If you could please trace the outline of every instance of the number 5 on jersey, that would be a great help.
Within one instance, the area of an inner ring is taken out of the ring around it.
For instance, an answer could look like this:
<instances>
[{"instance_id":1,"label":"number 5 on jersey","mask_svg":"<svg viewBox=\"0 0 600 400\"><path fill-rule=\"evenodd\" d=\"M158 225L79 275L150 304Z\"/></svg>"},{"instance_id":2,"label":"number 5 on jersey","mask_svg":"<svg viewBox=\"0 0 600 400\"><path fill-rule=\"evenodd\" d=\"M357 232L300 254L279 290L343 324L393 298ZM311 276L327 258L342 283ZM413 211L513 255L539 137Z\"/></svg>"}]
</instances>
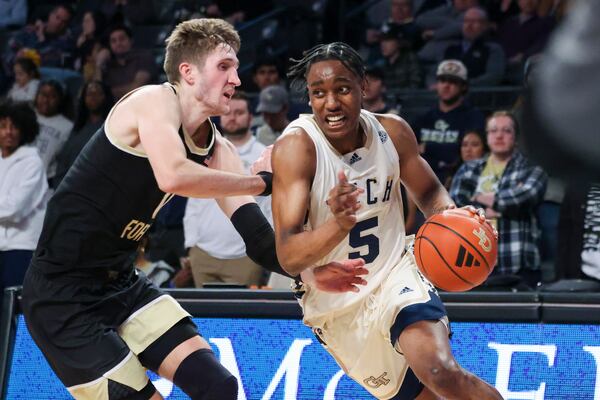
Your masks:
<instances>
[{"instance_id":1,"label":"number 5 on jersey","mask_svg":"<svg viewBox=\"0 0 600 400\"><path fill-rule=\"evenodd\" d=\"M379 254L379 238L373 234L367 234L363 236L363 232L367 230L378 226L378 217L376 216L365 220L357 222L349 234L349 245L355 249L364 246L368 246L367 254L361 255L359 251L354 252L350 252L348 258L351 259L362 258L368 264L374 261Z\"/></svg>"}]
</instances>

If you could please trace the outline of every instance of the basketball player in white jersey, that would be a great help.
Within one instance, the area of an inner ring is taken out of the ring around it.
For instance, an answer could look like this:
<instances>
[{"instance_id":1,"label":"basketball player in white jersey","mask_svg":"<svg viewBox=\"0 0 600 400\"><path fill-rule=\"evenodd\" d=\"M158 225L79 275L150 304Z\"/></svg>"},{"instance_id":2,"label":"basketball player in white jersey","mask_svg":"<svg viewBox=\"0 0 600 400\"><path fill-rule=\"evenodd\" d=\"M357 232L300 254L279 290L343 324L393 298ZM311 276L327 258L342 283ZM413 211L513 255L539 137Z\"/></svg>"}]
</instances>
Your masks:
<instances>
[{"instance_id":1,"label":"basketball player in white jersey","mask_svg":"<svg viewBox=\"0 0 600 400\"><path fill-rule=\"evenodd\" d=\"M313 114L303 115L289 125L275 145L272 154L273 180L273 210L277 251L282 267L292 274L302 273L304 283L299 289L305 321L346 373L379 399L501 399L500 395L493 387L461 368L453 358L448 339L449 331L445 308L432 285L419 273L412 252L412 238L405 238L400 183L404 184L426 216L455 206L445 189L419 154L414 134L405 121L394 115L379 115L360 109L365 80L364 67L359 55L348 45L339 42L314 47L292 66L288 75L295 85L306 87ZM311 285L311 266L348 258L363 258L368 270L367 285L358 292L338 294L325 293Z\"/></svg>"}]
</instances>

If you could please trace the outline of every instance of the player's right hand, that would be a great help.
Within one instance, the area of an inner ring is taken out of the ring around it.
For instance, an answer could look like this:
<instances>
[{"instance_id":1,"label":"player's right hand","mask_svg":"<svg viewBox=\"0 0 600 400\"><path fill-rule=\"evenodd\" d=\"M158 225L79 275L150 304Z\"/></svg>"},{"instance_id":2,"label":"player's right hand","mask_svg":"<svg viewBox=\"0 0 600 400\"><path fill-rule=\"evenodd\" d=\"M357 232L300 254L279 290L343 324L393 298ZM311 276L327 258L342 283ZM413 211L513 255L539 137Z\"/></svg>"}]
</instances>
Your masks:
<instances>
[{"instance_id":1,"label":"player's right hand","mask_svg":"<svg viewBox=\"0 0 600 400\"><path fill-rule=\"evenodd\" d=\"M359 188L353 184L349 183L344 171L338 171L338 183L330 191L326 202L340 227L345 230L351 230L357 222L356 212L362 207L358 199L359 195L363 193L365 189Z\"/></svg>"},{"instance_id":2,"label":"player's right hand","mask_svg":"<svg viewBox=\"0 0 600 400\"><path fill-rule=\"evenodd\" d=\"M486 211L481 208L477 208L471 205L468 205L463 207L452 210L452 211L465 213L470 216L476 218L480 224L487 226L489 230L493 233L495 238L498 239L498 233L496 229L486 218Z\"/></svg>"}]
</instances>

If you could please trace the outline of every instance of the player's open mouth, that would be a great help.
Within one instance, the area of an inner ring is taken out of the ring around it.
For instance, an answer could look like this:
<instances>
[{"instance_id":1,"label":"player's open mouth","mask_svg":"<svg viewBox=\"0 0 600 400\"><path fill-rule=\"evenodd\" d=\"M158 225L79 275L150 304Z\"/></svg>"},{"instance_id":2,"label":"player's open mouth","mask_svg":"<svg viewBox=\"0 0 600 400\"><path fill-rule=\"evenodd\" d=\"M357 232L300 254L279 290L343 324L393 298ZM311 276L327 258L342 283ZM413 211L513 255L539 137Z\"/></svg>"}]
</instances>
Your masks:
<instances>
[{"instance_id":1,"label":"player's open mouth","mask_svg":"<svg viewBox=\"0 0 600 400\"><path fill-rule=\"evenodd\" d=\"M231 99L232 98L234 93L233 92L231 93L224 93L224 95L227 99Z\"/></svg>"},{"instance_id":2,"label":"player's open mouth","mask_svg":"<svg viewBox=\"0 0 600 400\"><path fill-rule=\"evenodd\" d=\"M325 120L329 127L334 128L342 126L345 122L347 118L343 115L336 115L334 116L329 116L325 117Z\"/></svg>"}]
</instances>

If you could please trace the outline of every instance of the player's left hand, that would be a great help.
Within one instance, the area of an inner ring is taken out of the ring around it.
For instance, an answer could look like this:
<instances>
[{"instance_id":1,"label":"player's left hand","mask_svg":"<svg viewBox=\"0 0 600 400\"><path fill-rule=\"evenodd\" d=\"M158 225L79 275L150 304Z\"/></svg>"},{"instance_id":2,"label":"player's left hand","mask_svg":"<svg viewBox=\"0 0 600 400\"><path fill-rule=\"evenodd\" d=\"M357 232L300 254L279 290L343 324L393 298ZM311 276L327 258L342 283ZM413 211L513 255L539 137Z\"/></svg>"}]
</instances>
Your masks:
<instances>
[{"instance_id":1,"label":"player's left hand","mask_svg":"<svg viewBox=\"0 0 600 400\"><path fill-rule=\"evenodd\" d=\"M272 172L271 161L271 156L273 148L273 144L264 149L259 158L252 164L250 172L254 175L262 171Z\"/></svg>"},{"instance_id":2,"label":"player's left hand","mask_svg":"<svg viewBox=\"0 0 600 400\"><path fill-rule=\"evenodd\" d=\"M365 263L363 259L350 259L339 262L334 261L330 263L313 269L313 280L312 284L321 291L337 293L348 292L358 292L360 288L356 285L366 285L367 281L360 276L368 274L368 270L364 267Z\"/></svg>"}]
</instances>

